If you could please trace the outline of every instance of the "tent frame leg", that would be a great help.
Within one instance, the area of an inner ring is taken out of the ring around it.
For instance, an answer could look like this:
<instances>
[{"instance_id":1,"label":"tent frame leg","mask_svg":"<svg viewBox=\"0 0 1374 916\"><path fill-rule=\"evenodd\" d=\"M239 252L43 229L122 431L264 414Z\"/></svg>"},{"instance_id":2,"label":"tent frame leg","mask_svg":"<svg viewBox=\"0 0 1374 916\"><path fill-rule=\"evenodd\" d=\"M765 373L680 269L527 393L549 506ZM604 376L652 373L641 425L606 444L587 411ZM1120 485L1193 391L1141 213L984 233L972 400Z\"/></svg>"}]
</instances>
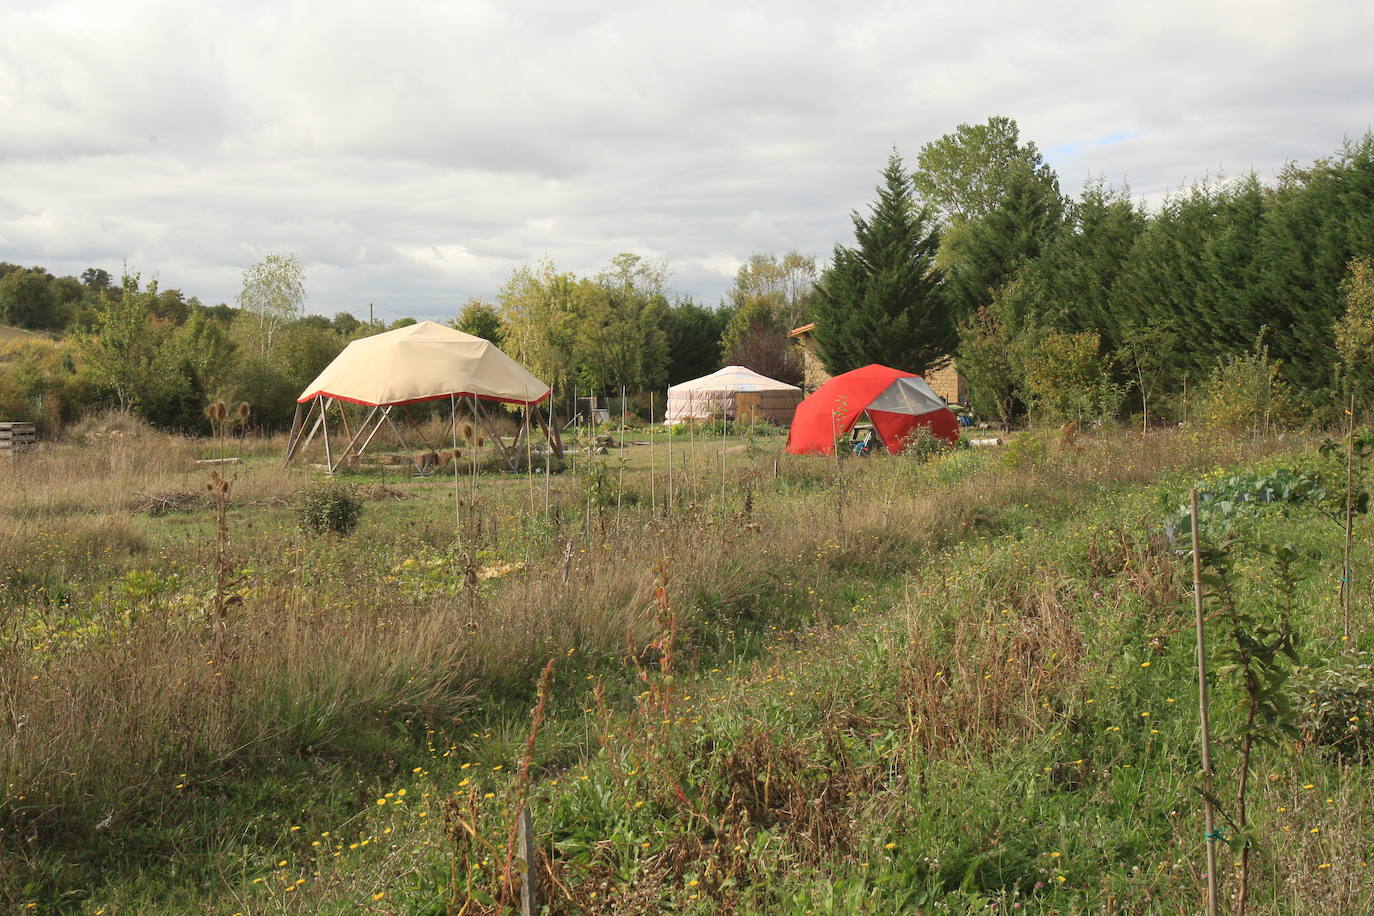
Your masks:
<instances>
[{"instance_id":1,"label":"tent frame leg","mask_svg":"<svg viewBox=\"0 0 1374 916\"><path fill-rule=\"evenodd\" d=\"M548 407L548 421L544 419L543 411L539 409L539 405L533 405L533 413L537 423L543 430L554 455L561 460L564 456L561 439L553 412L553 400L550 396Z\"/></svg>"},{"instance_id":2,"label":"tent frame leg","mask_svg":"<svg viewBox=\"0 0 1374 916\"><path fill-rule=\"evenodd\" d=\"M391 409L389 406L380 407L381 415L376 421L371 432L367 436L357 450L356 455L361 458L375 435L380 429Z\"/></svg>"},{"instance_id":3,"label":"tent frame leg","mask_svg":"<svg viewBox=\"0 0 1374 916\"><path fill-rule=\"evenodd\" d=\"M512 450L507 447L501 437L496 431L492 422L478 400L474 398L474 402L481 421L486 429L488 434L513 472L519 472L519 467Z\"/></svg>"},{"instance_id":4,"label":"tent frame leg","mask_svg":"<svg viewBox=\"0 0 1374 916\"><path fill-rule=\"evenodd\" d=\"M405 441L397 424L388 412L385 417L386 422L389 424L398 442L402 447L411 457L411 465L420 476L424 476L423 469L415 458L413 451Z\"/></svg>"},{"instance_id":5,"label":"tent frame leg","mask_svg":"<svg viewBox=\"0 0 1374 916\"><path fill-rule=\"evenodd\" d=\"M353 434L345 450L340 457L341 462L347 458L350 454L360 455L362 452L354 453L353 448L380 407L374 406L371 411L366 417L360 425L356 434Z\"/></svg>"},{"instance_id":6,"label":"tent frame leg","mask_svg":"<svg viewBox=\"0 0 1374 916\"><path fill-rule=\"evenodd\" d=\"M288 446L283 464L288 464L293 456L302 433L304 424L302 414L305 405L297 403L294 413L292 427L288 439ZM309 409L313 411L313 401Z\"/></svg>"},{"instance_id":7,"label":"tent frame leg","mask_svg":"<svg viewBox=\"0 0 1374 916\"><path fill-rule=\"evenodd\" d=\"M312 411L319 407L319 415L317 416L309 434L303 443L299 444L297 452L304 453L311 443L318 432L324 420L323 413L323 399L317 398L312 405Z\"/></svg>"},{"instance_id":8,"label":"tent frame leg","mask_svg":"<svg viewBox=\"0 0 1374 916\"><path fill-rule=\"evenodd\" d=\"M330 406L332 405L333 399L328 399L324 404L321 414L321 419L323 423L323 440L326 458L327 473L332 477L335 469L330 445L329 432L327 421L327 413Z\"/></svg>"}]
</instances>

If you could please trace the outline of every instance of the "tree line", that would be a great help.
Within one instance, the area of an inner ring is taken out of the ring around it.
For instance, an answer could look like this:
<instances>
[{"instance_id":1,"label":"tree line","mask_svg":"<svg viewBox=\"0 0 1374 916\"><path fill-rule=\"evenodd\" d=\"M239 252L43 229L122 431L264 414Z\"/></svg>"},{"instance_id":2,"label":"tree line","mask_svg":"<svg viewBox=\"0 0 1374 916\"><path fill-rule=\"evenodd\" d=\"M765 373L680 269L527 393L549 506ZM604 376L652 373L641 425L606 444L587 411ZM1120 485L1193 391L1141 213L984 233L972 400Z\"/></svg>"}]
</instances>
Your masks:
<instances>
[{"instance_id":1,"label":"tree line","mask_svg":"<svg viewBox=\"0 0 1374 916\"><path fill-rule=\"evenodd\" d=\"M818 351L832 373L875 361L923 372L954 356L980 413L1010 421L1031 414L1050 419L1098 419L1129 413L1183 420L1190 403L1212 413L1231 411L1240 399L1250 415L1329 410L1360 390L1370 394L1369 264L1374 258L1374 134L1368 134L1307 167L1289 164L1271 185L1251 173L1232 179L1206 179L1168 195L1153 213L1124 190L1091 179L1074 199L1061 193L1057 176L1009 118L993 118L980 125L965 125L920 149L917 168L909 172L895 150L867 215L853 214L855 244L836 246L830 266L818 281L814 310Z\"/></svg>"},{"instance_id":2,"label":"tree line","mask_svg":"<svg viewBox=\"0 0 1374 916\"><path fill-rule=\"evenodd\" d=\"M836 245L824 270L805 253L755 253L741 266L725 299L713 305L670 293L666 262L626 253L587 277L561 270L547 258L518 268L493 297L466 302L449 323L497 343L560 393L640 394L636 406L647 407L647 393L737 363L792 384L801 380L801 355L787 331L813 321L816 353L832 374L874 362L926 372L953 358L969 383L972 407L990 419L1099 419L1138 413L1144 422L1228 413L1238 423L1299 411L1326 410L1374 389L1374 133L1351 142L1307 167L1291 164L1269 185L1253 174L1197 181L1149 210L1126 189L1091 179L1074 198L1064 194L1053 170L1010 118L963 126L921 147L912 170L894 148L867 212L853 212L853 241ZM332 319L305 313L305 271L291 255L270 255L246 270L236 304L208 306L126 269L118 281L101 268L61 278L41 269L0 263L0 324L35 333L0 332L0 419L32 419L53 430L91 410L113 408L139 414L163 429L201 431L203 406L210 400L251 403L255 425L275 429L289 422L297 394L351 340L387 329L339 311Z\"/></svg>"},{"instance_id":3,"label":"tree line","mask_svg":"<svg viewBox=\"0 0 1374 916\"><path fill-rule=\"evenodd\" d=\"M127 268L117 283L104 269L88 269L81 278L57 277L42 269L0 263L0 326L0 379L0 419L35 421L50 433L92 411L112 409L141 416L159 428L183 432L205 432L204 406L211 401L250 404L255 428L278 429L290 423L298 394L351 340L415 323L409 316L387 324L367 323L342 310L331 318L305 313L305 273L295 256L272 254L246 270L237 303L209 306ZM816 273L814 260L797 254L750 256L725 302L711 308L686 297L670 297L665 263L628 253L615 256L602 271L583 277L559 270L548 259L517 269L492 300L472 299L448 323L495 342L563 395L630 393L641 410L649 406L648 392L714 371L726 360L742 362L789 381L800 380L800 358L785 333L803 318Z\"/></svg>"}]
</instances>

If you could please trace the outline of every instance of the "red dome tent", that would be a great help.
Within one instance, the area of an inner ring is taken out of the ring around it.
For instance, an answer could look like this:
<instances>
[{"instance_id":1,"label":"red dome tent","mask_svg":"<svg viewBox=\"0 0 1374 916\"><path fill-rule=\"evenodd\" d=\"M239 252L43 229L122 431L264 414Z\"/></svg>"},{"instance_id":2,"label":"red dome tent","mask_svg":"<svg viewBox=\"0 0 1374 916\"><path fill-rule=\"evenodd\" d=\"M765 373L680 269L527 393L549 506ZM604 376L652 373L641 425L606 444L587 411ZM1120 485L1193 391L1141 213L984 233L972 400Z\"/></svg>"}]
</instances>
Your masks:
<instances>
[{"instance_id":1,"label":"red dome tent","mask_svg":"<svg viewBox=\"0 0 1374 916\"><path fill-rule=\"evenodd\" d=\"M936 395L919 375L874 364L832 377L797 407L790 430L786 451L793 454L832 454L838 437L848 434L865 411L888 451L895 454L903 449L906 437L918 426L926 426L937 437L953 443L958 437L958 421L943 399Z\"/></svg>"}]
</instances>

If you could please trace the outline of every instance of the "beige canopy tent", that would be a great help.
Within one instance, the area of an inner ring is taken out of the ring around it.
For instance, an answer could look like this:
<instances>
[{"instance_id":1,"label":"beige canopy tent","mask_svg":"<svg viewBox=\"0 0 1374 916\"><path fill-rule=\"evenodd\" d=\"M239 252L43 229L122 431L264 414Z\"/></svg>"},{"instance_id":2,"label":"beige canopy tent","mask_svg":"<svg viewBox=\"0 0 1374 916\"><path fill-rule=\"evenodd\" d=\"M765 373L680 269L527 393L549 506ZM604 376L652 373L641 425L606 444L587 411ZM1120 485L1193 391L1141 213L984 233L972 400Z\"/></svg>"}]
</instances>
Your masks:
<instances>
[{"instance_id":1,"label":"beige canopy tent","mask_svg":"<svg viewBox=\"0 0 1374 916\"><path fill-rule=\"evenodd\" d=\"M728 366L709 375L669 387L665 422L670 424L692 419L743 419L747 417L785 425L790 423L796 407L804 396L799 387L769 378L742 366Z\"/></svg>"},{"instance_id":2,"label":"beige canopy tent","mask_svg":"<svg viewBox=\"0 0 1374 916\"><path fill-rule=\"evenodd\" d=\"M345 458L362 456L381 426L388 424L403 448L410 450L396 420L408 404L448 400L450 407L450 424L444 435L456 428L459 406L472 410L473 417L488 428L488 435L509 459L515 448L507 448L492 428L482 402L499 402L525 406L528 415L543 427L556 454L562 454L557 435L537 407L551 396L551 389L489 341L427 320L408 326L351 342L300 395L286 455L288 462L322 431L327 469L332 473ZM336 457L330 443L330 413L336 414L336 427L341 427L347 444ZM354 431L344 405L357 405L370 409ZM316 420L302 443L302 436L312 416ZM526 422L514 447L528 435Z\"/></svg>"}]
</instances>

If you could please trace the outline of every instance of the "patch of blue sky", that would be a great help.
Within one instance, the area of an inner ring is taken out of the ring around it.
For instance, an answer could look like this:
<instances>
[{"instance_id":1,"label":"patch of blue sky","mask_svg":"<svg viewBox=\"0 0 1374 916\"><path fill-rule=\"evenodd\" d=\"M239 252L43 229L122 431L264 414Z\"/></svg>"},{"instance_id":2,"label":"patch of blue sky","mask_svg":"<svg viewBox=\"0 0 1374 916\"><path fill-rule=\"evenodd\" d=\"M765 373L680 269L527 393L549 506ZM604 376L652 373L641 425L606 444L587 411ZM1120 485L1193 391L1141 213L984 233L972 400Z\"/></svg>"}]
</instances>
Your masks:
<instances>
[{"instance_id":1,"label":"patch of blue sky","mask_svg":"<svg viewBox=\"0 0 1374 916\"><path fill-rule=\"evenodd\" d=\"M1142 136L1141 132L1118 131L1094 140L1078 141L1060 145L1045 152L1046 158L1051 160L1074 157L1088 150L1102 147L1138 138Z\"/></svg>"}]
</instances>

